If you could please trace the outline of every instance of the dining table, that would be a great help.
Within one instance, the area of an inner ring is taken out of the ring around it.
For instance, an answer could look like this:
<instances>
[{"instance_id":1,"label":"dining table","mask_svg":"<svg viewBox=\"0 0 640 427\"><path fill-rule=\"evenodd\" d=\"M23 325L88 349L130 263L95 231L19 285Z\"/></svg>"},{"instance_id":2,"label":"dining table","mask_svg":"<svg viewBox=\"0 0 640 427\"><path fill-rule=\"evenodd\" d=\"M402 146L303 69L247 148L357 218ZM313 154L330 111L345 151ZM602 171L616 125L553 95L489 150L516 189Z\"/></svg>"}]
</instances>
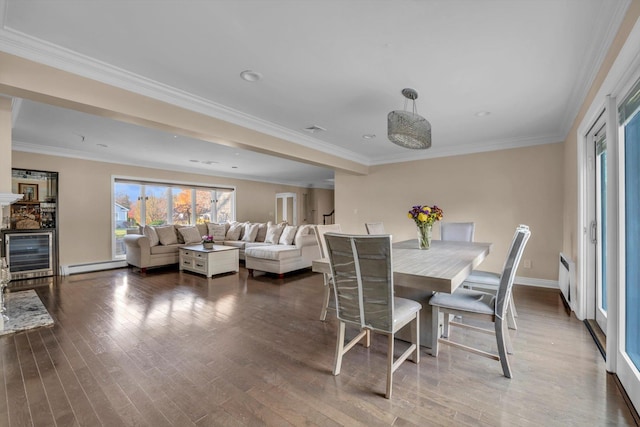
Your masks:
<instances>
[{"instance_id":1,"label":"dining table","mask_svg":"<svg viewBox=\"0 0 640 427\"><path fill-rule=\"evenodd\" d=\"M394 288L396 296L411 299L421 303L422 307L420 315L420 346L431 347L432 323L431 307L428 302L434 292L440 292L453 293L464 281L469 275L489 254L492 248L492 243L432 240L429 249L419 249L417 239L413 239L392 243L392 257ZM329 258L322 258L312 261L312 271L327 274L331 274ZM410 341L410 331L401 331L397 337L406 341Z\"/></svg>"}]
</instances>

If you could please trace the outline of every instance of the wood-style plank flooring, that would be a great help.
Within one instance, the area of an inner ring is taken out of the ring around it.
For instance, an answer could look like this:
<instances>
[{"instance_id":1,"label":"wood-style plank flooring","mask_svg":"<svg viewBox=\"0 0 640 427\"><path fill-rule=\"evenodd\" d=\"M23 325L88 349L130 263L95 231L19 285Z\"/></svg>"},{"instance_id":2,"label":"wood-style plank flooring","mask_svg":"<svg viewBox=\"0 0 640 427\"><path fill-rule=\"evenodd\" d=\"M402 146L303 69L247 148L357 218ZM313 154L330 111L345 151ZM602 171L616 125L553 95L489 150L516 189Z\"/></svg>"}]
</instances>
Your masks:
<instances>
[{"instance_id":1,"label":"wood-style plank flooring","mask_svg":"<svg viewBox=\"0 0 640 427\"><path fill-rule=\"evenodd\" d=\"M318 318L323 288L321 275L306 271L280 279L270 276L249 277L244 267L239 273L210 278L171 269L150 270L145 274L125 269L69 276L37 291L56 323L51 327L0 337L0 426L149 426L322 425L371 426L377 425L512 426L579 426L634 425L633 418L583 323L565 313L557 291L524 287L515 288L519 330L512 334L516 354L512 357L513 379L503 377L499 363L443 345L437 360L423 351L419 366L407 361L395 373L392 400L384 400L386 338L375 335L371 349L358 346L345 355L341 376L331 376L336 333L335 315L322 323ZM495 350L494 338L484 335L478 338L465 337Z\"/></svg>"}]
</instances>

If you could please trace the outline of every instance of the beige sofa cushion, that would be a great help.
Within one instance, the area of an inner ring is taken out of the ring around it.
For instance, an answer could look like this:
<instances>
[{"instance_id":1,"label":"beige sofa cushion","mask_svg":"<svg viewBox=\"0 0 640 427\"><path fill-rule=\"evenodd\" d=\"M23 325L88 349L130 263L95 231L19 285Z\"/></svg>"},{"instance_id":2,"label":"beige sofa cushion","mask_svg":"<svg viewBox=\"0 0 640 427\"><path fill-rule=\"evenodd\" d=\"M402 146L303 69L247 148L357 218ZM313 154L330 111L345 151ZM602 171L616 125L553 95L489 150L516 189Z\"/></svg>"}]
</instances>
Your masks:
<instances>
[{"instance_id":1,"label":"beige sofa cushion","mask_svg":"<svg viewBox=\"0 0 640 427\"><path fill-rule=\"evenodd\" d=\"M240 240L242 229L243 231L244 223L240 223L236 222L231 224L227 232L226 233L225 240L230 240L234 241L236 240Z\"/></svg>"},{"instance_id":2,"label":"beige sofa cushion","mask_svg":"<svg viewBox=\"0 0 640 427\"><path fill-rule=\"evenodd\" d=\"M177 244L178 242L177 236L174 225L169 225L167 226L155 226L155 230L159 238L160 244L165 245Z\"/></svg>"},{"instance_id":3,"label":"beige sofa cushion","mask_svg":"<svg viewBox=\"0 0 640 427\"><path fill-rule=\"evenodd\" d=\"M250 256L255 258L259 258L278 261L292 258L299 257L301 253L297 247L288 245L279 245L277 246L256 246L245 249L245 256Z\"/></svg>"},{"instance_id":4,"label":"beige sofa cushion","mask_svg":"<svg viewBox=\"0 0 640 427\"><path fill-rule=\"evenodd\" d=\"M284 224L274 224L270 221L267 225L267 231L266 236L264 242L267 243L278 244L280 236L285 227Z\"/></svg>"},{"instance_id":5,"label":"beige sofa cushion","mask_svg":"<svg viewBox=\"0 0 640 427\"><path fill-rule=\"evenodd\" d=\"M207 223L208 229L208 234L211 235L216 242L223 241L225 240L226 232L226 226L225 224L221 224L209 223L208 225Z\"/></svg>"},{"instance_id":6,"label":"beige sofa cushion","mask_svg":"<svg viewBox=\"0 0 640 427\"><path fill-rule=\"evenodd\" d=\"M290 245L292 244L297 231L298 226L286 226L282 232L280 237L278 243L282 245Z\"/></svg>"},{"instance_id":7,"label":"beige sofa cushion","mask_svg":"<svg viewBox=\"0 0 640 427\"><path fill-rule=\"evenodd\" d=\"M242 240L246 242L254 242L256 239L258 231L258 228L259 224L255 223L246 223L244 226L244 230Z\"/></svg>"},{"instance_id":8,"label":"beige sofa cushion","mask_svg":"<svg viewBox=\"0 0 640 427\"><path fill-rule=\"evenodd\" d=\"M175 243L177 244L167 245L161 245L155 246L150 248L150 251L151 255L166 254L177 254L180 244Z\"/></svg>"},{"instance_id":9,"label":"beige sofa cushion","mask_svg":"<svg viewBox=\"0 0 640 427\"><path fill-rule=\"evenodd\" d=\"M197 227L195 226L187 226L185 227L178 228L178 231L181 235L185 244L190 244L199 243L203 240Z\"/></svg>"},{"instance_id":10,"label":"beige sofa cushion","mask_svg":"<svg viewBox=\"0 0 640 427\"><path fill-rule=\"evenodd\" d=\"M151 247L159 245L160 241L159 242L159 237L154 227L146 225L145 225L143 230L143 234L149 239L150 245Z\"/></svg>"},{"instance_id":11,"label":"beige sofa cushion","mask_svg":"<svg viewBox=\"0 0 640 427\"><path fill-rule=\"evenodd\" d=\"M297 230L294 240L300 236L308 235L314 233L313 225L309 224L304 224L306 225L300 225Z\"/></svg>"},{"instance_id":12,"label":"beige sofa cushion","mask_svg":"<svg viewBox=\"0 0 640 427\"><path fill-rule=\"evenodd\" d=\"M258 232L255 239L255 242L264 242L267 232L267 224L265 223L259 223L258 226Z\"/></svg>"}]
</instances>

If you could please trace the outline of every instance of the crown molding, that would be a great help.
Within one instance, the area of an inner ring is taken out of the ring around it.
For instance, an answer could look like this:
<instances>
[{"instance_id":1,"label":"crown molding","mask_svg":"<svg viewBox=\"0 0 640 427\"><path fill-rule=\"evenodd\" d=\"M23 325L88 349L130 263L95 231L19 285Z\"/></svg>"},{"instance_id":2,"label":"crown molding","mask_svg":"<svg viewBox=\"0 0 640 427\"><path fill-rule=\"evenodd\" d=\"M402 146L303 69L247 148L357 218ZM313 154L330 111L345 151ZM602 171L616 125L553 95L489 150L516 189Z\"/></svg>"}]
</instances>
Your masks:
<instances>
[{"instance_id":1,"label":"crown molding","mask_svg":"<svg viewBox=\"0 0 640 427\"><path fill-rule=\"evenodd\" d=\"M12 150L22 152L92 161L161 170L209 176L215 176L250 181L307 188L334 189L334 182L329 182L320 184L316 182L314 183L295 181L283 181L239 173L228 173L217 171L206 171L199 169L150 161L128 161L120 157L116 158L103 157L96 154L65 148L47 146L14 140L12 143Z\"/></svg>"},{"instance_id":2,"label":"crown molding","mask_svg":"<svg viewBox=\"0 0 640 427\"><path fill-rule=\"evenodd\" d=\"M592 67L583 67L576 79L567 103L561 126L563 136L562 140L566 139L589 92L609 50L613 42L632 0L624 0L615 3L615 11L611 20L607 28L601 29L603 33L603 43L590 46L590 49L583 55L588 59L587 63ZM610 4L605 5L604 2L601 7L610 7Z\"/></svg>"},{"instance_id":3,"label":"crown molding","mask_svg":"<svg viewBox=\"0 0 640 427\"><path fill-rule=\"evenodd\" d=\"M499 141L488 141L481 144L467 145L461 145L452 147L440 146L432 146L429 150L425 150L421 153L416 154L416 150L411 150L410 153L373 159L371 166L410 161L456 156L503 150L563 142L564 138L560 135L556 134L547 136L515 139L507 139Z\"/></svg>"},{"instance_id":4,"label":"crown molding","mask_svg":"<svg viewBox=\"0 0 640 427\"><path fill-rule=\"evenodd\" d=\"M368 165L369 158L343 148L317 139L225 106L188 92L161 83L87 56L3 26L0 32L0 50L13 55L97 81L215 118L312 149L330 153L345 159Z\"/></svg>"}]
</instances>

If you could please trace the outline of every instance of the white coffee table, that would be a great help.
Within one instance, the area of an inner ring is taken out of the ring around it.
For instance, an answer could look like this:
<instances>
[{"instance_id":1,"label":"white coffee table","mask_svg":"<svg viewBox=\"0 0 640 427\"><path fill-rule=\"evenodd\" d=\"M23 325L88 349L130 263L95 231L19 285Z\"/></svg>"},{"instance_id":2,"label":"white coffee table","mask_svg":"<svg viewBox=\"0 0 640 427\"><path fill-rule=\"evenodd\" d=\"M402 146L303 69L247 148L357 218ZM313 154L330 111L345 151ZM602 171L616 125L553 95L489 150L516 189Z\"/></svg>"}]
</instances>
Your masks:
<instances>
[{"instance_id":1,"label":"white coffee table","mask_svg":"<svg viewBox=\"0 0 640 427\"><path fill-rule=\"evenodd\" d=\"M212 249L205 249L202 244L197 245L192 245L179 248L179 269L193 272L203 274L208 277L218 274L239 271L239 249L235 247L218 245L214 245Z\"/></svg>"}]
</instances>

